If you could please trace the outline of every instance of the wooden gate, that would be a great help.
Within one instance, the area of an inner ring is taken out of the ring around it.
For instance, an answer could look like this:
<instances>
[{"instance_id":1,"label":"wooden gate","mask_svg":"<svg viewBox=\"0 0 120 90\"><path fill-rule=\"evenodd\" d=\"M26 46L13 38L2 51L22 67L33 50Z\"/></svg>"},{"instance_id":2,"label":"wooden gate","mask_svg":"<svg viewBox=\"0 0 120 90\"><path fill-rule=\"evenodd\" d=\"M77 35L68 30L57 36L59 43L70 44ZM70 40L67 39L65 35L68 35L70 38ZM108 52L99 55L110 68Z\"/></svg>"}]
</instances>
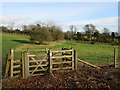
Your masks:
<instances>
[{"instance_id":1,"label":"wooden gate","mask_svg":"<svg viewBox=\"0 0 120 90\"><path fill-rule=\"evenodd\" d=\"M46 70L47 72L48 64L47 53L44 53L43 55L43 53L35 55L30 54L26 52L23 53L23 59L22 57L23 62L25 62L22 67L23 67L23 78L25 76L26 77L30 76L41 75L45 74ZM37 58L38 57L40 58Z\"/></svg>"},{"instance_id":2,"label":"wooden gate","mask_svg":"<svg viewBox=\"0 0 120 90\"><path fill-rule=\"evenodd\" d=\"M77 70L77 55L76 50L71 49L73 48L70 49L62 48L62 50L49 50L48 53L49 67L49 71L51 72L55 70Z\"/></svg>"},{"instance_id":3,"label":"wooden gate","mask_svg":"<svg viewBox=\"0 0 120 90\"><path fill-rule=\"evenodd\" d=\"M76 70L77 68L77 55L76 50L70 49L62 48L62 50L52 50L44 49L40 50L42 49L36 50L27 50L22 52L21 59L19 60L15 60L14 57L14 52L12 48L11 51L10 57L7 61L10 63L7 63L6 68L5 75L8 76L8 72L10 68L10 77L14 77L16 74L23 77L23 78L26 77L38 75L42 75L46 73L48 70L51 74L52 71L57 70ZM37 54L34 54L36 53L37 51ZM34 53L32 53L33 51Z\"/></svg>"}]
</instances>

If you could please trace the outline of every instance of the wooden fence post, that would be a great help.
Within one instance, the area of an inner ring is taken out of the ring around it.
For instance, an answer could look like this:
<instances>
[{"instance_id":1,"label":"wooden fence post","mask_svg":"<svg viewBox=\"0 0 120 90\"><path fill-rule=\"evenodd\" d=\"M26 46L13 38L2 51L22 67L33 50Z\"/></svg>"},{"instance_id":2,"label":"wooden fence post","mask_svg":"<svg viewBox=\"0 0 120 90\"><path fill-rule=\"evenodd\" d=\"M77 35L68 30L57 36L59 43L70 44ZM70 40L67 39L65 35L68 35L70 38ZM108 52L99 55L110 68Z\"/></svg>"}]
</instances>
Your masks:
<instances>
[{"instance_id":1,"label":"wooden fence post","mask_svg":"<svg viewBox=\"0 0 120 90\"><path fill-rule=\"evenodd\" d=\"M72 69L73 71L75 66L74 63L75 65L74 60L74 50L72 50Z\"/></svg>"},{"instance_id":2,"label":"wooden fence post","mask_svg":"<svg viewBox=\"0 0 120 90\"><path fill-rule=\"evenodd\" d=\"M78 51L74 50L74 69L77 70L77 52Z\"/></svg>"},{"instance_id":3,"label":"wooden fence post","mask_svg":"<svg viewBox=\"0 0 120 90\"><path fill-rule=\"evenodd\" d=\"M8 54L6 65L5 72L5 78L8 77L9 72L10 68L10 54Z\"/></svg>"},{"instance_id":4,"label":"wooden fence post","mask_svg":"<svg viewBox=\"0 0 120 90\"><path fill-rule=\"evenodd\" d=\"M10 61L11 63L10 67L11 65L10 72L10 77L13 77L13 66L14 54L14 50L12 49L10 49L11 60Z\"/></svg>"},{"instance_id":5,"label":"wooden fence post","mask_svg":"<svg viewBox=\"0 0 120 90\"><path fill-rule=\"evenodd\" d=\"M114 67L117 68L118 67L117 56L117 49L115 47L114 52Z\"/></svg>"},{"instance_id":6,"label":"wooden fence post","mask_svg":"<svg viewBox=\"0 0 120 90\"><path fill-rule=\"evenodd\" d=\"M45 50L47 54L49 49L47 48L45 48L45 49Z\"/></svg>"},{"instance_id":7,"label":"wooden fence post","mask_svg":"<svg viewBox=\"0 0 120 90\"><path fill-rule=\"evenodd\" d=\"M25 70L24 72L25 68L25 64L24 66L25 60L25 52L22 52L22 66L21 64L22 70L22 76L24 79L25 75Z\"/></svg>"},{"instance_id":8,"label":"wooden fence post","mask_svg":"<svg viewBox=\"0 0 120 90\"><path fill-rule=\"evenodd\" d=\"M24 66L25 66L24 70L25 74L24 73L25 77L29 76L29 63L28 54L25 50L24 55L25 56L24 63L25 61Z\"/></svg>"},{"instance_id":9,"label":"wooden fence post","mask_svg":"<svg viewBox=\"0 0 120 90\"><path fill-rule=\"evenodd\" d=\"M48 55L49 67L49 71L51 74L52 70L52 59L51 58L52 54L51 50L48 51Z\"/></svg>"}]
</instances>

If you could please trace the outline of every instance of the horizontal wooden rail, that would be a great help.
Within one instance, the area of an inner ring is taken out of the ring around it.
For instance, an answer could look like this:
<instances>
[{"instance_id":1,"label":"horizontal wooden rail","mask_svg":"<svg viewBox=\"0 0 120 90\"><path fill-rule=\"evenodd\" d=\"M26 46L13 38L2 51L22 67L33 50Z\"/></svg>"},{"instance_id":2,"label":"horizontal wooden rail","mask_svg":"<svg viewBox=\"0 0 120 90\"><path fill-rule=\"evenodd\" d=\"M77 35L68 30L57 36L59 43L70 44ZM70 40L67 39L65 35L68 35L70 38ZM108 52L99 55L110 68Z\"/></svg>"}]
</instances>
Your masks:
<instances>
[{"instance_id":1,"label":"horizontal wooden rail","mask_svg":"<svg viewBox=\"0 0 120 90\"><path fill-rule=\"evenodd\" d=\"M15 71L13 71L13 74L21 73L21 71L19 70Z\"/></svg>"},{"instance_id":2,"label":"horizontal wooden rail","mask_svg":"<svg viewBox=\"0 0 120 90\"><path fill-rule=\"evenodd\" d=\"M72 69L72 67L63 67L61 68L52 68L52 70L57 70L68 69Z\"/></svg>"},{"instance_id":3,"label":"horizontal wooden rail","mask_svg":"<svg viewBox=\"0 0 120 90\"><path fill-rule=\"evenodd\" d=\"M46 61L48 60L36 60L37 62ZM35 62L34 60L31 60L29 61L30 63Z\"/></svg>"},{"instance_id":4,"label":"horizontal wooden rail","mask_svg":"<svg viewBox=\"0 0 120 90\"><path fill-rule=\"evenodd\" d=\"M69 52L74 50L60 50L56 51L50 51L54 53L55 52Z\"/></svg>"},{"instance_id":5,"label":"horizontal wooden rail","mask_svg":"<svg viewBox=\"0 0 120 90\"><path fill-rule=\"evenodd\" d=\"M33 65L29 66L29 68L35 67L39 66L38 65ZM38 67L43 66L47 66L49 64L47 63L48 64L43 64L39 65L40 66Z\"/></svg>"},{"instance_id":6,"label":"horizontal wooden rail","mask_svg":"<svg viewBox=\"0 0 120 90\"><path fill-rule=\"evenodd\" d=\"M67 55L63 56L53 56L50 58L66 58L73 57L73 55Z\"/></svg>"},{"instance_id":7,"label":"horizontal wooden rail","mask_svg":"<svg viewBox=\"0 0 120 90\"><path fill-rule=\"evenodd\" d=\"M13 63L22 62L20 60L16 60L12 62L15 62Z\"/></svg>"},{"instance_id":8,"label":"horizontal wooden rail","mask_svg":"<svg viewBox=\"0 0 120 90\"><path fill-rule=\"evenodd\" d=\"M34 71L36 72L43 71L47 71L44 69L38 69ZM34 70L29 70L29 72L33 72Z\"/></svg>"},{"instance_id":9,"label":"horizontal wooden rail","mask_svg":"<svg viewBox=\"0 0 120 90\"><path fill-rule=\"evenodd\" d=\"M54 62L51 64L59 64L68 63L72 63L72 61L65 61L63 62Z\"/></svg>"},{"instance_id":10,"label":"horizontal wooden rail","mask_svg":"<svg viewBox=\"0 0 120 90\"><path fill-rule=\"evenodd\" d=\"M37 55L26 55L29 57L35 57Z\"/></svg>"},{"instance_id":11,"label":"horizontal wooden rail","mask_svg":"<svg viewBox=\"0 0 120 90\"><path fill-rule=\"evenodd\" d=\"M101 68L97 66L87 62L83 60L77 59L79 61L86 64L96 68L99 69Z\"/></svg>"},{"instance_id":12,"label":"horizontal wooden rail","mask_svg":"<svg viewBox=\"0 0 120 90\"><path fill-rule=\"evenodd\" d=\"M29 52L30 51L45 51L45 49L35 49L31 50L33 49L28 49ZM13 50L17 52L22 52L27 51L27 50L23 50L17 49L19 50Z\"/></svg>"},{"instance_id":13,"label":"horizontal wooden rail","mask_svg":"<svg viewBox=\"0 0 120 90\"><path fill-rule=\"evenodd\" d=\"M14 65L13 68L17 68L21 67L21 65Z\"/></svg>"},{"instance_id":14,"label":"horizontal wooden rail","mask_svg":"<svg viewBox=\"0 0 120 90\"><path fill-rule=\"evenodd\" d=\"M41 73L37 74L32 74L28 76L37 76L40 75L38 76L43 75L46 73Z\"/></svg>"}]
</instances>

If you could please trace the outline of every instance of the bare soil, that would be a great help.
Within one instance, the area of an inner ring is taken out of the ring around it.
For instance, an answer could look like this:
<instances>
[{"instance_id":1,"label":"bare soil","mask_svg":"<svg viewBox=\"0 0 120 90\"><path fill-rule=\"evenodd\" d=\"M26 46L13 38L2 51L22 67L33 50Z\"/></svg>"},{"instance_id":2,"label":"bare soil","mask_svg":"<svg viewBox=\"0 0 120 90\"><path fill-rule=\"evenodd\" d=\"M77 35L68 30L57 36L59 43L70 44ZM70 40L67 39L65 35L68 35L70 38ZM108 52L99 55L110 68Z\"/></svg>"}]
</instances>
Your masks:
<instances>
[{"instance_id":1,"label":"bare soil","mask_svg":"<svg viewBox=\"0 0 120 90\"><path fill-rule=\"evenodd\" d=\"M54 71L53 73L54 77L50 74L48 73L43 76L38 76L30 77L26 79L21 78L17 79L10 78L8 79L3 79L2 83L3 89L6 88L43 88L41 89L50 88L54 89L67 88L71 89L78 88L87 88L102 89L104 88L114 90L119 90L120 88L120 68L116 69L112 66L107 66L101 67L101 69L100 70L95 68L83 66L79 66L77 71Z\"/></svg>"}]
</instances>

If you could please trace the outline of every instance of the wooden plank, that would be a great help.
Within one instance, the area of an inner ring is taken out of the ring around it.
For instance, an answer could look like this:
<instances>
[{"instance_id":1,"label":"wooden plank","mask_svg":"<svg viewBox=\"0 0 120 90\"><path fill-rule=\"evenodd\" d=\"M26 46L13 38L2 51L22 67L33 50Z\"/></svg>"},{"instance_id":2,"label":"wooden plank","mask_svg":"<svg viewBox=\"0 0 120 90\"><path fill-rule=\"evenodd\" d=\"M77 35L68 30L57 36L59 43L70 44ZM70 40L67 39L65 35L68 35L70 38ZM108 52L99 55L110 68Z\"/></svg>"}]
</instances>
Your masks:
<instances>
[{"instance_id":1,"label":"wooden plank","mask_svg":"<svg viewBox=\"0 0 120 90\"><path fill-rule=\"evenodd\" d=\"M37 67L38 65L32 65L30 66L28 67L30 68ZM39 68L41 66L47 66L49 64L47 63L48 64L43 64L39 65Z\"/></svg>"},{"instance_id":2,"label":"wooden plank","mask_svg":"<svg viewBox=\"0 0 120 90\"><path fill-rule=\"evenodd\" d=\"M13 77L13 66L14 54L14 50L12 49L10 49L11 61L10 59L11 64L9 65L11 65L10 72L10 77Z\"/></svg>"},{"instance_id":3,"label":"wooden plank","mask_svg":"<svg viewBox=\"0 0 120 90\"><path fill-rule=\"evenodd\" d=\"M29 76L33 76L44 75L46 73L40 73L38 74L33 74Z\"/></svg>"},{"instance_id":4,"label":"wooden plank","mask_svg":"<svg viewBox=\"0 0 120 90\"><path fill-rule=\"evenodd\" d=\"M74 56L72 55L66 55L62 56L53 56L50 58L69 58Z\"/></svg>"},{"instance_id":5,"label":"wooden plank","mask_svg":"<svg viewBox=\"0 0 120 90\"><path fill-rule=\"evenodd\" d=\"M101 68L97 66L89 63L83 60L77 59L77 60L90 66L94 67L98 69L99 69Z\"/></svg>"},{"instance_id":6,"label":"wooden plank","mask_svg":"<svg viewBox=\"0 0 120 90\"><path fill-rule=\"evenodd\" d=\"M45 53L39 53L41 54L36 54L36 56L44 56L48 54Z\"/></svg>"},{"instance_id":7,"label":"wooden plank","mask_svg":"<svg viewBox=\"0 0 120 90\"><path fill-rule=\"evenodd\" d=\"M49 68L49 73L53 72L52 71L52 57L51 59L52 53L50 49L48 52L48 56Z\"/></svg>"},{"instance_id":8,"label":"wooden plank","mask_svg":"<svg viewBox=\"0 0 120 90\"><path fill-rule=\"evenodd\" d=\"M25 77L28 77L29 75L29 61L28 54L25 50L24 54L25 52L25 64L24 62L25 66L24 64L25 68L24 67L25 71L24 69L25 73Z\"/></svg>"},{"instance_id":9,"label":"wooden plank","mask_svg":"<svg viewBox=\"0 0 120 90\"><path fill-rule=\"evenodd\" d=\"M60 50L56 51L50 51L54 53L55 52L70 52L74 50Z\"/></svg>"},{"instance_id":10,"label":"wooden plank","mask_svg":"<svg viewBox=\"0 0 120 90\"><path fill-rule=\"evenodd\" d=\"M22 61L18 60L16 60L12 62L16 63L20 63Z\"/></svg>"},{"instance_id":11,"label":"wooden plank","mask_svg":"<svg viewBox=\"0 0 120 90\"><path fill-rule=\"evenodd\" d=\"M32 50L29 49L29 51L45 51L45 49L32 49L34 50L30 49Z\"/></svg>"},{"instance_id":12,"label":"wooden plank","mask_svg":"<svg viewBox=\"0 0 120 90\"><path fill-rule=\"evenodd\" d=\"M25 68L25 64L24 66L25 60L25 54L26 53L22 52L22 76L24 79L25 75L25 70L24 72Z\"/></svg>"},{"instance_id":13,"label":"wooden plank","mask_svg":"<svg viewBox=\"0 0 120 90\"><path fill-rule=\"evenodd\" d=\"M36 60L37 62L46 61L47 63L47 60ZM29 60L29 63L36 62L33 60Z\"/></svg>"},{"instance_id":14,"label":"wooden plank","mask_svg":"<svg viewBox=\"0 0 120 90\"><path fill-rule=\"evenodd\" d=\"M15 52L23 52L27 50L16 49L18 50L15 50Z\"/></svg>"},{"instance_id":15,"label":"wooden plank","mask_svg":"<svg viewBox=\"0 0 120 90\"><path fill-rule=\"evenodd\" d=\"M5 78L8 77L8 74L10 66L10 54L8 54L8 57L5 70Z\"/></svg>"},{"instance_id":16,"label":"wooden plank","mask_svg":"<svg viewBox=\"0 0 120 90\"><path fill-rule=\"evenodd\" d=\"M22 66L20 65L14 65L13 68L20 68Z\"/></svg>"},{"instance_id":17,"label":"wooden plank","mask_svg":"<svg viewBox=\"0 0 120 90\"><path fill-rule=\"evenodd\" d=\"M35 72L42 71L47 71L42 69L38 69L36 70L35 71ZM35 70L29 70L29 72L33 72Z\"/></svg>"},{"instance_id":18,"label":"wooden plank","mask_svg":"<svg viewBox=\"0 0 120 90\"><path fill-rule=\"evenodd\" d=\"M45 49L29 49L29 51L45 51ZM19 52L24 52L28 50L24 50L18 49L14 51Z\"/></svg>"},{"instance_id":19,"label":"wooden plank","mask_svg":"<svg viewBox=\"0 0 120 90\"><path fill-rule=\"evenodd\" d=\"M35 57L37 55L26 55L29 57Z\"/></svg>"},{"instance_id":20,"label":"wooden plank","mask_svg":"<svg viewBox=\"0 0 120 90\"><path fill-rule=\"evenodd\" d=\"M75 67L74 62L74 51L72 49L72 70L74 70L74 65Z\"/></svg>"},{"instance_id":21,"label":"wooden plank","mask_svg":"<svg viewBox=\"0 0 120 90\"><path fill-rule=\"evenodd\" d=\"M117 68L118 67L117 56L117 49L115 47L114 52L114 67Z\"/></svg>"},{"instance_id":22,"label":"wooden plank","mask_svg":"<svg viewBox=\"0 0 120 90\"><path fill-rule=\"evenodd\" d=\"M21 73L21 71L19 70L15 71L13 71L13 74Z\"/></svg>"},{"instance_id":23,"label":"wooden plank","mask_svg":"<svg viewBox=\"0 0 120 90\"><path fill-rule=\"evenodd\" d=\"M77 52L78 51L74 50L74 69L77 70Z\"/></svg>"},{"instance_id":24,"label":"wooden plank","mask_svg":"<svg viewBox=\"0 0 120 90\"><path fill-rule=\"evenodd\" d=\"M54 68L51 70L59 70L68 69L72 69L72 67L63 67L61 68Z\"/></svg>"},{"instance_id":25,"label":"wooden plank","mask_svg":"<svg viewBox=\"0 0 120 90\"><path fill-rule=\"evenodd\" d=\"M51 64L59 64L68 63L72 63L72 61L64 61L62 62L54 62Z\"/></svg>"}]
</instances>

